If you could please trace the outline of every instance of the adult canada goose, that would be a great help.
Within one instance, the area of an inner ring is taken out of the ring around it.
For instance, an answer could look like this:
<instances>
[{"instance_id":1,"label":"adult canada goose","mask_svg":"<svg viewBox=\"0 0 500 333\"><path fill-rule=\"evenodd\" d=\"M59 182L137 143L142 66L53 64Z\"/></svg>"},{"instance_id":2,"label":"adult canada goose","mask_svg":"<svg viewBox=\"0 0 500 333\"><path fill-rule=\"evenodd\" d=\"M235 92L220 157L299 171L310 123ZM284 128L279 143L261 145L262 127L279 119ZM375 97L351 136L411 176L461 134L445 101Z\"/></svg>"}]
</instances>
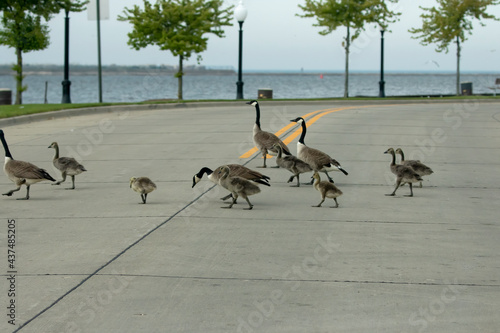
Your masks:
<instances>
[{"instance_id":1,"label":"adult canada goose","mask_svg":"<svg viewBox=\"0 0 500 333\"><path fill-rule=\"evenodd\" d=\"M229 176L236 176L258 183L263 185L270 186L269 181L271 178L258 172L250 169L244 166L237 164L228 164L227 167L229 168L230 172ZM208 179L214 183L219 185L219 180L221 176L218 172L214 173L211 169L207 167L203 167L198 173L193 176L193 181L192 188L201 180L204 174L207 174ZM225 200L232 197L232 193L220 199ZM219 166L216 170L220 168Z\"/></svg>"},{"instance_id":2,"label":"adult canada goose","mask_svg":"<svg viewBox=\"0 0 500 333\"><path fill-rule=\"evenodd\" d=\"M325 198L331 198L335 201L336 205L336 206L330 208L337 208L339 205L337 201L337 197L341 196L343 194L341 190L340 190L333 184L327 181L321 181L320 177L318 172L315 171L313 175L313 180L315 179L316 180L314 184L315 189L319 191L321 194L322 198L321 202L317 205L311 207L321 207L322 204L325 200Z\"/></svg>"},{"instance_id":3,"label":"adult canada goose","mask_svg":"<svg viewBox=\"0 0 500 333\"><path fill-rule=\"evenodd\" d=\"M219 176L219 184L231 192L233 197L233 200L230 205L222 208L231 208L235 204L238 197L241 196L246 200L250 207L244 209L251 210L254 206L249 202L248 196L259 193L260 189L257 185L252 182L241 177L235 176L230 176L230 170L228 166L222 166L217 169L217 172Z\"/></svg>"},{"instance_id":4,"label":"adult canada goose","mask_svg":"<svg viewBox=\"0 0 500 333\"><path fill-rule=\"evenodd\" d=\"M77 162L74 158L66 157L59 157L59 147L57 142L53 142L48 148L55 148L55 154L53 160L53 164L57 169L61 171L63 179L52 185L59 185L66 180L67 175L71 176L72 180L72 187L66 189L75 189L75 176L85 171L87 171L84 166Z\"/></svg>"},{"instance_id":5,"label":"adult canada goose","mask_svg":"<svg viewBox=\"0 0 500 333\"><path fill-rule=\"evenodd\" d=\"M395 152L393 148L389 148L384 154L392 154L392 160L390 165L390 169L392 173L396 175L396 185L394 191L390 194L385 194L389 196L394 196L398 188L402 182L409 183L411 193L407 196L413 197L412 183L422 181L422 178L411 168L407 166L399 164L400 165L396 164Z\"/></svg>"},{"instance_id":6,"label":"adult canada goose","mask_svg":"<svg viewBox=\"0 0 500 333\"><path fill-rule=\"evenodd\" d=\"M18 187L15 189L3 194L3 195L10 196L15 192L19 191L22 185L26 185L27 189L26 196L23 198L18 198L18 200L27 200L30 198L29 194L31 185L44 180L57 181L49 175L46 171L28 162L14 160L10 152L9 148L5 139L3 130L0 130L0 139L4 148L5 152L4 172L11 181L15 183Z\"/></svg>"},{"instance_id":7,"label":"adult canada goose","mask_svg":"<svg viewBox=\"0 0 500 333\"><path fill-rule=\"evenodd\" d=\"M274 147L278 150L278 154L276 160L277 165L289 171L293 174L286 183L291 183L296 176L297 180L297 184L291 186L296 187L300 187L299 176L302 173L313 171L312 170L311 166L306 163L298 158L292 155L282 157L282 151L281 146L275 144Z\"/></svg>"},{"instance_id":8,"label":"adult canada goose","mask_svg":"<svg viewBox=\"0 0 500 333\"><path fill-rule=\"evenodd\" d=\"M433 170L424 164L417 160L405 160L404 154L401 148L397 148L395 152L396 154L400 154L401 156L401 162L400 164L411 167L414 171L422 177L425 176L433 174ZM420 188L422 188L422 182L420 182Z\"/></svg>"},{"instance_id":9,"label":"adult canada goose","mask_svg":"<svg viewBox=\"0 0 500 333\"><path fill-rule=\"evenodd\" d=\"M307 129L305 121L301 116L297 118L290 121L295 122L302 125L302 132L297 145L297 157L305 162L311 166L314 171L318 172L322 172L326 174L329 180L329 181L333 183L333 179L328 175L328 171L340 171L346 175L349 173L344 169L342 167L339 162L332 158L327 154L317 149L311 148L305 145L305 141L306 131Z\"/></svg>"},{"instance_id":10,"label":"adult canada goose","mask_svg":"<svg viewBox=\"0 0 500 333\"><path fill-rule=\"evenodd\" d=\"M256 146L261 152L264 159L264 163L262 168L266 168L266 160L267 154L273 155L277 155L277 150L273 147L276 143L281 146L284 154L287 155L291 155L291 154L287 146L274 134L266 131L262 131L260 123L260 109L259 104L256 100L252 100L252 101L245 103L255 107L256 113L256 119L255 123L253 127L253 140Z\"/></svg>"},{"instance_id":11,"label":"adult canada goose","mask_svg":"<svg viewBox=\"0 0 500 333\"><path fill-rule=\"evenodd\" d=\"M157 188L154 182L152 181L147 177L132 177L130 180L130 188L131 188L136 192L141 194L141 197L143 204L146 204L147 195L153 191Z\"/></svg>"}]
</instances>

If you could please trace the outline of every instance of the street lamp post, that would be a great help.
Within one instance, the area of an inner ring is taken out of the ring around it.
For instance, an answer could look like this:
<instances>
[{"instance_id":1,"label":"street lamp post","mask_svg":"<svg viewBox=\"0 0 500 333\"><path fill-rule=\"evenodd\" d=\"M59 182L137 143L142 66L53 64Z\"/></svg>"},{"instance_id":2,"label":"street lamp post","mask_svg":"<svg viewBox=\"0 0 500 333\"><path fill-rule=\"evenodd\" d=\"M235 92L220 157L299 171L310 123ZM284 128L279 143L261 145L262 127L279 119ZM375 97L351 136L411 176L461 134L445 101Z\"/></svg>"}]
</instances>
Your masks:
<instances>
[{"instance_id":1,"label":"street lamp post","mask_svg":"<svg viewBox=\"0 0 500 333\"><path fill-rule=\"evenodd\" d=\"M243 32L242 27L245 20L247 16L247 9L243 5L243 1L241 0L235 10L235 17L239 24L239 52L238 71L238 75L237 90L237 94L236 99L243 99L243 92L242 71L242 44Z\"/></svg>"},{"instance_id":2,"label":"street lamp post","mask_svg":"<svg viewBox=\"0 0 500 333\"><path fill-rule=\"evenodd\" d=\"M65 11L65 36L64 59L64 79L62 82L62 104L71 103L70 92L70 88L71 82L69 79L69 11L67 8Z\"/></svg>"},{"instance_id":3,"label":"street lamp post","mask_svg":"<svg viewBox=\"0 0 500 333\"><path fill-rule=\"evenodd\" d=\"M384 34L385 30L383 28L380 30L381 34L381 63L380 72L379 91L379 97L385 97L385 90L384 71Z\"/></svg>"}]
</instances>

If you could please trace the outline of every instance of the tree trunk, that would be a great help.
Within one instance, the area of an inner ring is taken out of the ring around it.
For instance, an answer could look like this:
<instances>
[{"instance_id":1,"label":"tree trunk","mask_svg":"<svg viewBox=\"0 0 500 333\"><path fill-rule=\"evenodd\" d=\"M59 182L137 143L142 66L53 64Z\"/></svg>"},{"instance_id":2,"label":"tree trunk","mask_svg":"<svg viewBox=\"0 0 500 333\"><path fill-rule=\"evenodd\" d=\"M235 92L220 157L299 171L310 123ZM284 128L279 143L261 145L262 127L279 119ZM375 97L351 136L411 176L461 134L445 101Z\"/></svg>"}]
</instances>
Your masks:
<instances>
[{"instance_id":1,"label":"tree trunk","mask_svg":"<svg viewBox=\"0 0 500 333\"><path fill-rule=\"evenodd\" d=\"M22 93L24 89L22 84L23 80L23 69L22 56L22 52L20 48L16 47L17 64L18 65L14 66L16 74L15 76L16 82L16 97L15 104L22 104Z\"/></svg>"},{"instance_id":2,"label":"tree trunk","mask_svg":"<svg viewBox=\"0 0 500 333\"><path fill-rule=\"evenodd\" d=\"M183 57L181 54L179 57L179 70L177 74L178 80L178 99L181 100L183 99Z\"/></svg>"},{"instance_id":3,"label":"tree trunk","mask_svg":"<svg viewBox=\"0 0 500 333\"><path fill-rule=\"evenodd\" d=\"M348 24L347 26L347 32L345 48L345 69L344 98L347 98L348 96L349 75L349 61L350 41L350 28Z\"/></svg>"},{"instance_id":4,"label":"tree trunk","mask_svg":"<svg viewBox=\"0 0 500 333\"><path fill-rule=\"evenodd\" d=\"M459 36L457 36L457 63L456 82L456 94L457 96L461 94L460 83L460 61L461 49Z\"/></svg>"}]
</instances>

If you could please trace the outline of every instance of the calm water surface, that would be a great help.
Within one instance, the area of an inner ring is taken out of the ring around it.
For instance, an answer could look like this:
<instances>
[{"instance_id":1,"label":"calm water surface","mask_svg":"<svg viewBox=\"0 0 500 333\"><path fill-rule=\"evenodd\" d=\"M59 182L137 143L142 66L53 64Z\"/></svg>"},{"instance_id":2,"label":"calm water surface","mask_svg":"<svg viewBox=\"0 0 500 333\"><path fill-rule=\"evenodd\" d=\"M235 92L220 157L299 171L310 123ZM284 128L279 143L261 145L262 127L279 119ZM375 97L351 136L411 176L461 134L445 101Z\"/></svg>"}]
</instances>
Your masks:
<instances>
[{"instance_id":1,"label":"calm water surface","mask_svg":"<svg viewBox=\"0 0 500 333\"><path fill-rule=\"evenodd\" d=\"M245 99L255 99L260 88L269 88L273 90L273 97L277 99L288 98L319 98L342 97L344 90L344 76L340 74L313 75L309 74L249 74L243 76ZM177 79L169 75L105 75L102 80L104 102L137 102L154 99L177 99ZM454 94L456 81L454 74L385 74L387 96ZM183 92L184 99L235 99L237 75L186 75L184 79ZM23 103L44 103L45 83L48 83L47 98L49 103L60 103L62 98L61 75L28 75L23 82L29 89L23 93ZM98 102L98 85L97 76L86 75L78 76L71 76L71 99L73 103ZM350 74L349 96L378 96L379 86L379 74ZM461 82L472 82L474 94L492 93L491 87L500 74L462 74ZM12 76L0 75L0 87L15 90L15 82Z\"/></svg>"}]
</instances>

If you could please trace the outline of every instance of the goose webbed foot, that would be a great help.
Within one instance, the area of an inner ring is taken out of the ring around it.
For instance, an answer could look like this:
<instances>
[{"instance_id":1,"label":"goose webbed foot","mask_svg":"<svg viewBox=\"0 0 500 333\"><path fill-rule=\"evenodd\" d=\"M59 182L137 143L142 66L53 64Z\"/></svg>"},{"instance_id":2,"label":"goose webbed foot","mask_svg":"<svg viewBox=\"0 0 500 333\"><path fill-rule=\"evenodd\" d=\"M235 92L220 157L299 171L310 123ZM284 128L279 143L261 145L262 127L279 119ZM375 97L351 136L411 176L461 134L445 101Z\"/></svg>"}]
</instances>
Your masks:
<instances>
[{"instance_id":1,"label":"goose webbed foot","mask_svg":"<svg viewBox=\"0 0 500 333\"><path fill-rule=\"evenodd\" d=\"M230 193L224 197L220 198L222 200L226 200L233 197L234 196Z\"/></svg>"},{"instance_id":2,"label":"goose webbed foot","mask_svg":"<svg viewBox=\"0 0 500 333\"><path fill-rule=\"evenodd\" d=\"M19 191L21 187L19 187L13 190L9 190L11 191L1 194L7 196L12 196L14 192L15 192Z\"/></svg>"},{"instance_id":3,"label":"goose webbed foot","mask_svg":"<svg viewBox=\"0 0 500 333\"><path fill-rule=\"evenodd\" d=\"M278 166L272 166L269 168L281 168Z\"/></svg>"},{"instance_id":4,"label":"goose webbed foot","mask_svg":"<svg viewBox=\"0 0 500 333\"><path fill-rule=\"evenodd\" d=\"M293 174L288 180L287 183L288 183L292 182L295 177Z\"/></svg>"},{"instance_id":5,"label":"goose webbed foot","mask_svg":"<svg viewBox=\"0 0 500 333\"><path fill-rule=\"evenodd\" d=\"M392 194L384 194L387 196L395 196L395 193L390 193Z\"/></svg>"},{"instance_id":6,"label":"goose webbed foot","mask_svg":"<svg viewBox=\"0 0 500 333\"><path fill-rule=\"evenodd\" d=\"M245 210L250 210L254 207L253 206L249 200L248 197L245 197L245 199L247 202L249 206L248 208L242 208Z\"/></svg>"},{"instance_id":7,"label":"goose webbed foot","mask_svg":"<svg viewBox=\"0 0 500 333\"><path fill-rule=\"evenodd\" d=\"M410 195L404 195L407 197L413 197L412 183L409 183L410 191Z\"/></svg>"},{"instance_id":8,"label":"goose webbed foot","mask_svg":"<svg viewBox=\"0 0 500 333\"><path fill-rule=\"evenodd\" d=\"M236 199L233 195L233 200L230 204L229 202L229 206L226 206L220 208L228 209L232 208L232 207L236 202L237 196Z\"/></svg>"},{"instance_id":9,"label":"goose webbed foot","mask_svg":"<svg viewBox=\"0 0 500 333\"><path fill-rule=\"evenodd\" d=\"M330 208L338 208L339 206L338 202L337 201L335 197L334 200L336 204L335 206L331 206Z\"/></svg>"},{"instance_id":10,"label":"goose webbed foot","mask_svg":"<svg viewBox=\"0 0 500 333\"><path fill-rule=\"evenodd\" d=\"M53 185L59 185L63 182L65 181L62 180L60 181L58 181L54 183L51 184Z\"/></svg>"}]
</instances>

